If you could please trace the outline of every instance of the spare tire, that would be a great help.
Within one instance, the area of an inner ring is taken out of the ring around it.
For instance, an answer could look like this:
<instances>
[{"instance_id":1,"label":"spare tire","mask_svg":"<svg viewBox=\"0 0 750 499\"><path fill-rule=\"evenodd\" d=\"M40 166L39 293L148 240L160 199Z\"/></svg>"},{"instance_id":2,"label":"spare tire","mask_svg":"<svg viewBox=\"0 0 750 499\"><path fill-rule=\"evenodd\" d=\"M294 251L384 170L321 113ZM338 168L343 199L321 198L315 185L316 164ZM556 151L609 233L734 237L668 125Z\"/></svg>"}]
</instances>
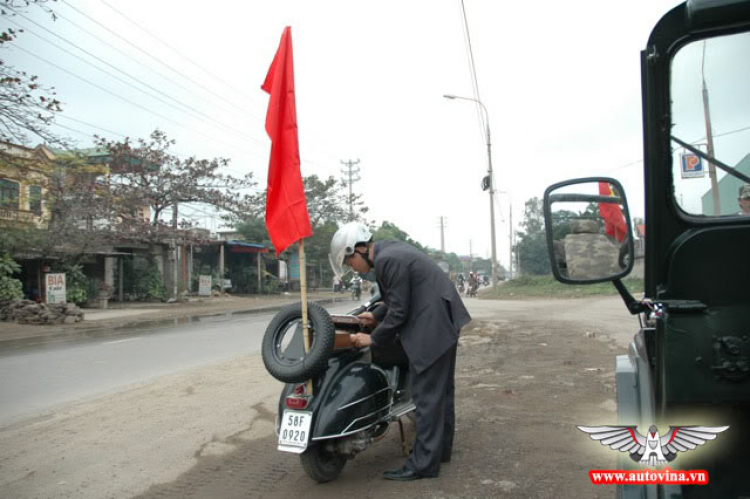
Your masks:
<instances>
[{"instance_id":1,"label":"spare tire","mask_svg":"<svg viewBox=\"0 0 750 499\"><path fill-rule=\"evenodd\" d=\"M301 302L286 307L278 312L266 329L262 344L262 356L266 369L274 378L287 383L299 383L315 377L325 370L334 345L335 335L334 325L327 311L318 304L308 302L308 326L311 343L309 351L305 355L301 320L302 316Z\"/></svg>"}]
</instances>

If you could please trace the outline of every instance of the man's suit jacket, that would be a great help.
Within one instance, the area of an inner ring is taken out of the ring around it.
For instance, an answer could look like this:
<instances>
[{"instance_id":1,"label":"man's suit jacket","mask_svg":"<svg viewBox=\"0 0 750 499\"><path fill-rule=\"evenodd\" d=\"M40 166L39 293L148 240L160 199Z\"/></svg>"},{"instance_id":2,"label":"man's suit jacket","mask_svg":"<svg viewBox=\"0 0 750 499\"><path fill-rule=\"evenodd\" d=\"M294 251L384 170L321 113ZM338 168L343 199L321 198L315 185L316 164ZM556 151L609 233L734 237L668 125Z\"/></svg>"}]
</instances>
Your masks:
<instances>
[{"instance_id":1,"label":"man's suit jacket","mask_svg":"<svg viewBox=\"0 0 750 499\"><path fill-rule=\"evenodd\" d=\"M457 343L460 330L471 318L454 286L444 272L430 258L410 245L395 241L382 241L374 244L374 270L385 305L376 310L375 317L380 321L370 338L378 346L394 340L398 334L411 363L419 374Z\"/></svg>"}]
</instances>

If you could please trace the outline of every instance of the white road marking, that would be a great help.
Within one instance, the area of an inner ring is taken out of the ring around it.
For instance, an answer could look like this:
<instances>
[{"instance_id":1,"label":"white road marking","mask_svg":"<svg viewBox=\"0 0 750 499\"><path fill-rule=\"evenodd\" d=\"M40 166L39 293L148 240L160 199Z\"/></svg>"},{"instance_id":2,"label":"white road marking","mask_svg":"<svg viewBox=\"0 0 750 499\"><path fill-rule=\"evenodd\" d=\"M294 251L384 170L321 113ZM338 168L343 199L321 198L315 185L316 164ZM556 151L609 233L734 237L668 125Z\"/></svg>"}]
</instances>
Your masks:
<instances>
[{"instance_id":1,"label":"white road marking","mask_svg":"<svg viewBox=\"0 0 750 499\"><path fill-rule=\"evenodd\" d=\"M119 343L133 341L142 339L142 337L133 337L135 338L130 338L126 339L111 341L102 343L102 345L105 345Z\"/></svg>"}]
</instances>

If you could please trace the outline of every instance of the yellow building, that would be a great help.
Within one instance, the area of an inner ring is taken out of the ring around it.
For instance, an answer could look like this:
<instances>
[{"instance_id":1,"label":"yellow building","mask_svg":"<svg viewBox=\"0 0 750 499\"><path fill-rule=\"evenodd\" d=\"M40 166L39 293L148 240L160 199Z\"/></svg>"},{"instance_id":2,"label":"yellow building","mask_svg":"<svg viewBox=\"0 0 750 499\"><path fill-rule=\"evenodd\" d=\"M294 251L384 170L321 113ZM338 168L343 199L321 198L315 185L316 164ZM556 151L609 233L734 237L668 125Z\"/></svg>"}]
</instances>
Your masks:
<instances>
[{"instance_id":1,"label":"yellow building","mask_svg":"<svg viewBox=\"0 0 750 499\"><path fill-rule=\"evenodd\" d=\"M31 148L8 143L0 142L0 226L13 227L34 226L38 228L44 228L49 220L49 210L44 199L52 178L53 164L56 156L43 145Z\"/></svg>"}]
</instances>

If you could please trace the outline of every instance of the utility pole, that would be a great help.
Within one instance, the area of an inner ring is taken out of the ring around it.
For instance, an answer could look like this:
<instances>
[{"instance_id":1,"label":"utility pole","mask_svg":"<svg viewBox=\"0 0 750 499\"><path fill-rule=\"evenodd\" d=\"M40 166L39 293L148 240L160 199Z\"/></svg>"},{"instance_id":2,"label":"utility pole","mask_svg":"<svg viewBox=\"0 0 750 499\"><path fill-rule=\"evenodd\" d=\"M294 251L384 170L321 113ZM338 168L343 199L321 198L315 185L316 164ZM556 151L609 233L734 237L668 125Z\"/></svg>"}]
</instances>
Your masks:
<instances>
[{"instance_id":1,"label":"utility pole","mask_svg":"<svg viewBox=\"0 0 750 499\"><path fill-rule=\"evenodd\" d=\"M445 253L444 231L445 225L445 221L446 217L442 216L440 216L440 229L441 247L441 251L444 255Z\"/></svg>"},{"instance_id":2,"label":"utility pole","mask_svg":"<svg viewBox=\"0 0 750 499\"><path fill-rule=\"evenodd\" d=\"M172 295L174 300L177 301L178 297L178 266L179 262L178 257L179 252L177 244L176 232L178 225L178 203L176 200L173 205L172 218L172 226L173 232L171 261L172 263L172 279L173 283Z\"/></svg>"},{"instance_id":3,"label":"utility pole","mask_svg":"<svg viewBox=\"0 0 750 499\"><path fill-rule=\"evenodd\" d=\"M472 241L470 238L469 243L470 248L469 257L469 270L472 271L474 270L473 265L473 256Z\"/></svg>"},{"instance_id":4,"label":"utility pole","mask_svg":"<svg viewBox=\"0 0 750 499\"><path fill-rule=\"evenodd\" d=\"M509 282L512 278L513 256L512 257L513 249L513 235L512 212L512 203L509 203L509 266L507 279Z\"/></svg>"},{"instance_id":5,"label":"utility pole","mask_svg":"<svg viewBox=\"0 0 750 499\"><path fill-rule=\"evenodd\" d=\"M703 50L702 73L702 92L707 143L707 154L709 158L714 158L714 147L710 111L708 90L706 84L703 68L705 61L705 55L706 43L704 40ZM710 160L708 163L711 186L714 215L719 216L721 213L720 199L715 165Z\"/></svg>"},{"instance_id":6,"label":"utility pole","mask_svg":"<svg viewBox=\"0 0 750 499\"><path fill-rule=\"evenodd\" d=\"M345 175L344 183L348 184L349 190L349 215L350 221L354 221L353 206L353 194L352 187L354 182L361 180L359 174L361 170L357 165L361 162L358 158L356 161L349 160L340 162L348 168L345 170L341 169L341 173Z\"/></svg>"},{"instance_id":7,"label":"utility pole","mask_svg":"<svg viewBox=\"0 0 750 499\"><path fill-rule=\"evenodd\" d=\"M491 136L489 122L489 115L486 107L480 100L476 99L451 95L443 95L448 99L459 99L474 102L480 106L484 112L486 129L486 141L488 165L487 175L483 183L483 190L489 190L491 235L491 247L492 255L491 259L492 279L493 292L497 291L498 280L497 275L497 263L495 217L494 206L494 196L496 191L494 187L491 147Z\"/></svg>"}]
</instances>

